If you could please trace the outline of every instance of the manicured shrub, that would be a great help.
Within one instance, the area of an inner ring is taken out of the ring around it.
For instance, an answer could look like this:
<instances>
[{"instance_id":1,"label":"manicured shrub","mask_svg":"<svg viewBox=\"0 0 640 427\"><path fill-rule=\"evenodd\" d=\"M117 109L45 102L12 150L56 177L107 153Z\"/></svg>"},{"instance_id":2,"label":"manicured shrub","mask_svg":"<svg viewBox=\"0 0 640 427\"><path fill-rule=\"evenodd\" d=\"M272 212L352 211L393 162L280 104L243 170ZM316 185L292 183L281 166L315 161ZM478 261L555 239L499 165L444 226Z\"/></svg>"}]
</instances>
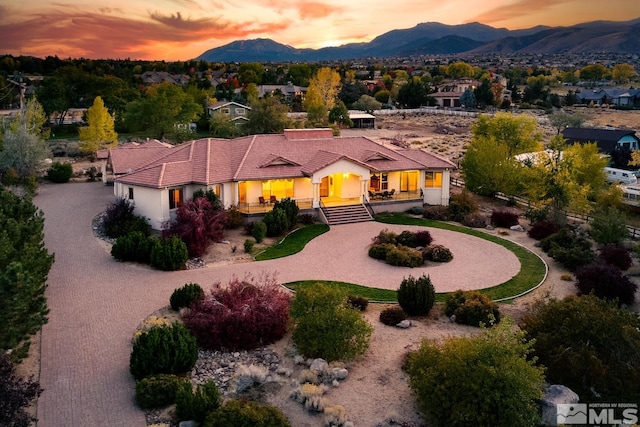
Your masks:
<instances>
[{"instance_id":1,"label":"manicured shrub","mask_svg":"<svg viewBox=\"0 0 640 427\"><path fill-rule=\"evenodd\" d=\"M190 307L194 303L204 299L204 292L198 283L186 283L183 287L175 289L170 297L170 306L174 311L178 311L184 307Z\"/></svg>"},{"instance_id":2,"label":"manicured shrub","mask_svg":"<svg viewBox=\"0 0 640 427\"><path fill-rule=\"evenodd\" d=\"M414 248L418 246L416 233L406 230L400 233L396 238L396 245L402 245L407 247Z\"/></svg>"},{"instance_id":3,"label":"manicured shrub","mask_svg":"<svg viewBox=\"0 0 640 427\"><path fill-rule=\"evenodd\" d=\"M595 399L602 401L614 401L618 398L625 402L630 396L640 396L640 333L640 319L637 314L626 309L619 308L614 304L590 295L580 296L569 296L562 300L538 300L523 318L520 326L533 342L534 356L538 357L538 363L546 367L546 378L549 383L566 385L580 396L581 401L589 401Z\"/></svg>"},{"instance_id":4,"label":"manicured shrub","mask_svg":"<svg viewBox=\"0 0 640 427\"><path fill-rule=\"evenodd\" d=\"M384 229L379 232L379 234L373 238L372 242L374 245L389 244L395 245L397 243L397 239L398 235L395 233L386 229Z\"/></svg>"},{"instance_id":5,"label":"manicured shrub","mask_svg":"<svg viewBox=\"0 0 640 427\"><path fill-rule=\"evenodd\" d=\"M478 205L473 199L472 193L464 189L461 193L452 195L449 202L448 209L448 214L450 219L457 222L462 222L465 216L478 210Z\"/></svg>"},{"instance_id":6,"label":"manicured shrub","mask_svg":"<svg viewBox=\"0 0 640 427\"><path fill-rule=\"evenodd\" d=\"M372 327L362 316L359 310L353 308L348 304L346 295L340 291L323 284L319 283L313 286L301 288L297 291L291 307L291 312L294 322L293 340L300 353L307 357L315 358L320 357L328 361L341 360L351 360L363 354L368 347L372 331Z\"/></svg>"},{"instance_id":7,"label":"manicured shrub","mask_svg":"<svg viewBox=\"0 0 640 427\"><path fill-rule=\"evenodd\" d=\"M155 268L166 271L174 271L184 268L185 264L189 257L187 248L184 242L176 236L172 236L172 237L155 240L150 255L150 263Z\"/></svg>"},{"instance_id":8,"label":"manicured shrub","mask_svg":"<svg viewBox=\"0 0 640 427\"><path fill-rule=\"evenodd\" d=\"M424 340L418 351L409 354L406 365L410 386L417 398L419 408L425 415L430 424L455 427L480 426L505 427L537 427L540 421L539 400L542 396L544 379L543 368L534 365L533 360L527 357L531 350L531 344L525 343L523 332L515 332L511 322L506 321L494 328L484 330L477 336L447 338L441 343L430 340Z\"/></svg>"},{"instance_id":9,"label":"manicured shrub","mask_svg":"<svg viewBox=\"0 0 640 427\"><path fill-rule=\"evenodd\" d=\"M130 370L135 379L139 380L148 376L159 374L180 374L190 371L198 358L198 347L195 337L181 323L175 323L170 326L156 326L141 334L134 342L130 357Z\"/></svg>"},{"instance_id":10,"label":"manicured shrub","mask_svg":"<svg viewBox=\"0 0 640 427\"><path fill-rule=\"evenodd\" d=\"M176 410L175 409L176 418L181 421L194 420L201 424L204 421L208 414L215 411L220 407L221 401L221 395L214 381L210 380L205 383L197 386L195 392L190 382L183 383L178 389L175 396Z\"/></svg>"},{"instance_id":11,"label":"manicured shrub","mask_svg":"<svg viewBox=\"0 0 640 427\"><path fill-rule=\"evenodd\" d=\"M0 425L10 427L27 427L32 425L37 419L31 416L26 410L35 398L39 397L43 390L40 388L39 383L32 378L25 379L20 377L16 371L15 365L8 354L0 354Z\"/></svg>"},{"instance_id":12,"label":"manicured shrub","mask_svg":"<svg viewBox=\"0 0 640 427\"><path fill-rule=\"evenodd\" d=\"M264 222L260 221L254 223L253 224L251 228L251 234L254 238L257 243L262 243L267 233L267 226Z\"/></svg>"},{"instance_id":13,"label":"manicured shrub","mask_svg":"<svg viewBox=\"0 0 640 427\"><path fill-rule=\"evenodd\" d=\"M290 224L288 220L286 212L282 209L274 208L264 216L263 221L267 228L267 236L271 237L275 237L283 235L290 228Z\"/></svg>"},{"instance_id":14,"label":"manicured shrub","mask_svg":"<svg viewBox=\"0 0 640 427\"><path fill-rule=\"evenodd\" d=\"M541 240L556 233L560 230L560 226L552 221L544 220L533 223L527 233L529 237L530 237L536 240Z\"/></svg>"},{"instance_id":15,"label":"manicured shrub","mask_svg":"<svg viewBox=\"0 0 640 427\"><path fill-rule=\"evenodd\" d=\"M390 250L394 248L394 245L390 244L375 244L370 247L368 252L369 256L375 259L386 260L387 254Z\"/></svg>"},{"instance_id":16,"label":"manicured shrub","mask_svg":"<svg viewBox=\"0 0 640 427\"><path fill-rule=\"evenodd\" d=\"M608 300L617 300L619 305L632 305L634 301L637 288L637 284L633 283L628 276L625 276L618 267L602 262L597 261L578 267L575 272L576 280L575 285L582 295L587 295L592 293L597 297Z\"/></svg>"},{"instance_id":17,"label":"manicured shrub","mask_svg":"<svg viewBox=\"0 0 640 427\"><path fill-rule=\"evenodd\" d=\"M613 265L624 271L628 270L632 264L632 259L630 255L630 251L626 247L619 245L605 245L599 249L599 253L598 257L604 261L608 264Z\"/></svg>"},{"instance_id":18,"label":"manicured shrub","mask_svg":"<svg viewBox=\"0 0 640 427\"><path fill-rule=\"evenodd\" d=\"M257 280L249 275L243 279L234 278L227 284L215 283L210 292L205 298L192 306L190 311L183 316L184 323L195 335L201 347L214 350L224 349L233 351L240 350L247 350L270 344L282 338L286 332L289 319L290 295L281 288L273 277L266 275Z\"/></svg>"},{"instance_id":19,"label":"manicured shrub","mask_svg":"<svg viewBox=\"0 0 640 427\"><path fill-rule=\"evenodd\" d=\"M116 259L123 261L131 261L149 264L150 262L151 251L154 245L154 238L152 238L139 231L134 231L124 236L118 237L111 249L111 255Z\"/></svg>"},{"instance_id":20,"label":"manicured shrub","mask_svg":"<svg viewBox=\"0 0 640 427\"><path fill-rule=\"evenodd\" d=\"M186 245L190 257L199 257L205 254L211 242L219 242L224 238L225 228L228 219L227 214L223 209L214 209L206 197L198 197L187 201L178 208L176 215L176 219L172 224L165 236L178 236Z\"/></svg>"},{"instance_id":21,"label":"manicured shrub","mask_svg":"<svg viewBox=\"0 0 640 427\"><path fill-rule=\"evenodd\" d=\"M424 275L416 279L410 275L409 277L403 279L397 292L398 301L403 310L408 314L412 316L419 315L426 315L431 309L435 302L435 290L433 285L429 276Z\"/></svg>"},{"instance_id":22,"label":"manicured shrub","mask_svg":"<svg viewBox=\"0 0 640 427\"><path fill-rule=\"evenodd\" d=\"M399 306L392 306L394 307L389 307L382 310L379 316L380 322L388 326L395 326L402 321L407 319L407 315L405 311Z\"/></svg>"},{"instance_id":23,"label":"manicured shrub","mask_svg":"<svg viewBox=\"0 0 640 427\"><path fill-rule=\"evenodd\" d=\"M137 405L142 409L148 409L161 408L175 403L177 390L185 381L188 385L188 380L174 375L166 374L159 374L141 379L136 384L135 397Z\"/></svg>"},{"instance_id":24,"label":"manicured shrub","mask_svg":"<svg viewBox=\"0 0 640 427\"><path fill-rule=\"evenodd\" d=\"M485 228L487 224L487 219L484 214L477 212L468 214L463 218L462 223L465 226L473 228Z\"/></svg>"},{"instance_id":25,"label":"manicured shrub","mask_svg":"<svg viewBox=\"0 0 640 427\"><path fill-rule=\"evenodd\" d=\"M433 242L433 239L429 231L425 230L420 230L415 233L417 242L417 246L425 247L429 245Z\"/></svg>"},{"instance_id":26,"label":"manicured shrub","mask_svg":"<svg viewBox=\"0 0 640 427\"><path fill-rule=\"evenodd\" d=\"M557 232L541 240L540 245L543 251L544 251L557 262L561 264L568 269L573 271L579 266L588 264L595 259L595 254L591 249L591 243L584 238L576 236L574 232L566 228L562 228Z\"/></svg>"},{"instance_id":27,"label":"manicured shrub","mask_svg":"<svg viewBox=\"0 0 640 427\"><path fill-rule=\"evenodd\" d=\"M64 183L68 182L73 175L73 170L72 165L68 163L54 162L48 170L47 172L47 176L49 180L55 183Z\"/></svg>"},{"instance_id":28,"label":"manicured shrub","mask_svg":"<svg viewBox=\"0 0 640 427\"><path fill-rule=\"evenodd\" d=\"M491 215L490 219L492 226L499 227L508 228L515 225L518 225L518 216L516 213L509 211L496 211L494 210Z\"/></svg>"},{"instance_id":29,"label":"manicured shrub","mask_svg":"<svg viewBox=\"0 0 640 427\"><path fill-rule=\"evenodd\" d=\"M449 220L449 211L447 206L437 205L428 206L424 209L423 213L423 217L427 219L435 220L440 221L445 221Z\"/></svg>"},{"instance_id":30,"label":"manicured shrub","mask_svg":"<svg viewBox=\"0 0 640 427\"><path fill-rule=\"evenodd\" d=\"M610 207L605 209L601 208L596 210L590 223L590 234L594 241L602 245L613 244L620 244L628 237L629 232L626 226L626 218L621 211L614 207Z\"/></svg>"},{"instance_id":31,"label":"manicured shrub","mask_svg":"<svg viewBox=\"0 0 640 427\"><path fill-rule=\"evenodd\" d=\"M255 242L254 240L249 239L245 239L244 244L244 252L248 254L250 254L252 253Z\"/></svg>"},{"instance_id":32,"label":"manicured shrub","mask_svg":"<svg viewBox=\"0 0 640 427\"><path fill-rule=\"evenodd\" d=\"M150 227L146 219L136 215L133 213L134 207L127 199L119 198L113 203L107 206L103 220L103 225L105 233L111 238L115 238L123 236L135 231L139 231L146 235L150 235Z\"/></svg>"},{"instance_id":33,"label":"manicured shrub","mask_svg":"<svg viewBox=\"0 0 640 427\"><path fill-rule=\"evenodd\" d=\"M299 212L299 208L294 200L287 198L283 198L275 203L273 209L280 209L284 211L286 215L288 225L288 229L292 228L296 225Z\"/></svg>"},{"instance_id":34,"label":"manicured shrub","mask_svg":"<svg viewBox=\"0 0 640 427\"><path fill-rule=\"evenodd\" d=\"M422 215L425 209L419 206L414 206L410 208L405 212L411 215Z\"/></svg>"},{"instance_id":35,"label":"manicured shrub","mask_svg":"<svg viewBox=\"0 0 640 427\"><path fill-rule=\"evenodd\" d=\"M490 300L488 296L478 291L465 291L460 290L448 295L445 302L445 315L450 316L455 315L455 321L458 323L473 326L478 326L482 323L487 326L491 326L500 322L500 313L498 305Z\"/></svg>"},{"instance_id":36,"label":"manicured shrub","mask_svg":"<svg viewBox=\"0 0 640 427\"><path fill-rule=\"evenodd\" d=\"M567 228L563 226L559 231L541 239L540 244L541 249L545 252L548 252L554 244L559 246L568 247L573 246L574 243L577 237L574 232Z\"/></svg>"},{"instance_id":37,"label":"manicured shrub","mask_svg":"<svg viewBox=\"0 0 640 427\"><path fill-rule=\"evenodd\" d=\"M437 245L433 244L426 247L423 251L422 256L424 260L435 262L448 262L453 259L453 255L449 249L442 245Z\"/></svg>"},{"instance_id":38,"label":"manicured shrub","mask_svg":"<svg viewBox=\"0 0 640 427\"><path fill-rule=\"evenodd\" d=\"M298 214L297 222L298 222L304 225L310 225L316 223L317 219L318 218L314 215L310 214L300 214L299 216Z\"/></svg>"},{"instance_id":39,"label":"manicured shrub","mask_svg":"<svg viewBox=\"0 0 640 427\"><path fill-rule=\"evenodd\" d=\"M225 228L230 229L236 229L242 226L243 222L243 217L237 205L231 205L226 210L226 219Z\"/></svg>"},{"instance_id":40,"label":"manicured shrub","mask_svg":"<svg viewBox=\"0 0 640 427\"><path fill-rule=\"evenodd\" d=\"M209 414L205 420L204 427L226 427L230 426L247 427L291 427L290 423L286 417L279 408L252 401L238 400L228 400L219 409Z\"/></svg>"},{"instance_id":41,"label":"manicured shrub","mask_svg":"<svg viewBox=\"0 0 640 427\"><path fill-rule=\"evenodd\" d=\"M350 305L355 308L356 308L361 311L365 311L368 306L369 302L366 298L358 296L353 295L349 295L347 300L349 304Z\"/></svg>"},{"instance_id":42,"label":"manicured shrub","mask_svg":"<svg viewBox=\"0 0 640 427\"><path fill-rule=\"evenodd\" d=\"M390 248L387 252L385 260L387 264L395 266L416 267L423 265L423 260L421 252L401 245Z\"/></svg>"}]
</instances>

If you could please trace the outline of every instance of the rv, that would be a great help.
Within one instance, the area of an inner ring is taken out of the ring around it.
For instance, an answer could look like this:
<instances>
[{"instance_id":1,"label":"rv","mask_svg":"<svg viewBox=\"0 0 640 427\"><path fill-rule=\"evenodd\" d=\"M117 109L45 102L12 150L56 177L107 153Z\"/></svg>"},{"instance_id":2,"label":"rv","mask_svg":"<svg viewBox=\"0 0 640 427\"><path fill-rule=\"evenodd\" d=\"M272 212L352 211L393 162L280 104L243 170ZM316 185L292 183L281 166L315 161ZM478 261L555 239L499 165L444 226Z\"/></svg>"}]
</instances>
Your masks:
<instances>
[{"instance_id":1,"label":"rv","mask_svg":"<svg viewBox=\"0 0 640 427\"><path fill-rule=\"evenodd\" d=\"M612 183L633 184L637 184L638 181L636 176L633 171L626 170L607 167L604 167L607 181Z\"/></svg>"}]
</instances>

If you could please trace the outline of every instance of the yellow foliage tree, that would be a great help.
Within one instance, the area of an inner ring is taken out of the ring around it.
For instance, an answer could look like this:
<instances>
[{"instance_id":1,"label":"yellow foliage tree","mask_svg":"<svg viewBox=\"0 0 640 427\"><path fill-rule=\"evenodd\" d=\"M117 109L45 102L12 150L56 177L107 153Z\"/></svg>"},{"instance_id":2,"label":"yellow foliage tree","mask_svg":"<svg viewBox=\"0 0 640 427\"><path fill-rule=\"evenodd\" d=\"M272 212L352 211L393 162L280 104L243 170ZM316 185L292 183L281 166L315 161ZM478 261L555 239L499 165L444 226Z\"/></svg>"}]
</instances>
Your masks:
<instances>
[{"instance_id":1,"label":"yellow foliage tree","mask_svg":"<svg viewBox=\"0 0 640 427\"><path fill-rule=\"evenodd\" d=\"M315 76L311 78L310 83L305 96L304 106L309 116L309 121L317 121L326 119L328 115L328 111L334 107L338 95L341 89L341 79L338 72L328 67L324 67L319 69Z\"/></svg>"},{"instance_id":2,"label":"yellow foliage tree","mask_svg":"<svg viewBox=\"0 0 640 427\"><path fill-rule=\"evenodd\" d=\"M114 117L108 111L104 104L102 98L98 96L94 100L93 104L86 112L88 126L79 129L79 134L81 142L80 147L81 151L87 155L94 156L98 150L117 146L118 143L117 134L114 129Z\"/></svg>"}]
</instances>

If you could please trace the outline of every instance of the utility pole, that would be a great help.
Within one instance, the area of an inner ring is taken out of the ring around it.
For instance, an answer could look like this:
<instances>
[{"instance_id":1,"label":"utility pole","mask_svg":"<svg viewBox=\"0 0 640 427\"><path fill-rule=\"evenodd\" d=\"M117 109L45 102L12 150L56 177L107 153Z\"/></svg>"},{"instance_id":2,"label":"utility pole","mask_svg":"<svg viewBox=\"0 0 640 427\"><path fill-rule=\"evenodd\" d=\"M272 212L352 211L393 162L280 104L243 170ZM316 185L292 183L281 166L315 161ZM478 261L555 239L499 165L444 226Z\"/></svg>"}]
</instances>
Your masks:
<instances>
[{"instance_id":1,"label":"utility pole","mask_svg":"<svg viewBox=\"0 0 640 427\"><path fill-rule=\"evenodd\" d=\"M25 97L26 89L26 84L23 80L22 75L19 73L15 75L14 74L13 78L8 78L7 81L19 87L20 95L20 110L21 120L23 127L26 127Z\"/></svg>"}]
</instances>

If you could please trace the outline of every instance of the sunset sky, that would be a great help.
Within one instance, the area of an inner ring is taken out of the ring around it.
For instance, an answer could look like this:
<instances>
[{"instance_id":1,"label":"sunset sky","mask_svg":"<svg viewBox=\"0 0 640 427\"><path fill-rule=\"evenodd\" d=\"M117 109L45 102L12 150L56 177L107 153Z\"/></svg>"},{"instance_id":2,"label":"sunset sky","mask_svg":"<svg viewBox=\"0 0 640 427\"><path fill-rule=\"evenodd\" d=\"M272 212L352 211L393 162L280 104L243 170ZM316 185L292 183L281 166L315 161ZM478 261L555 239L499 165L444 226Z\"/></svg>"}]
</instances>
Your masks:
<instances>
[{"instance_id":1,"label":"sunset sky","mask_svg":"<svg viewBox=\"0 0 640 427\"><path fill-rule=\"evenodd\" d=\"M558 26L598 20L625 21L640 17L640 0L370 0L365 2L336 0L156 0L152 1L134 0L62 0L55 2L39 0L0 0L0 54L66 57L186 60L196 57L205 51L241 39L268 38L297 48L333 46L353 42L365 42L392 29L410 28L421 22L439 22L452 25L476 21L496 27L515 29L543 25Z\"/></svg>"}]
</instances>

